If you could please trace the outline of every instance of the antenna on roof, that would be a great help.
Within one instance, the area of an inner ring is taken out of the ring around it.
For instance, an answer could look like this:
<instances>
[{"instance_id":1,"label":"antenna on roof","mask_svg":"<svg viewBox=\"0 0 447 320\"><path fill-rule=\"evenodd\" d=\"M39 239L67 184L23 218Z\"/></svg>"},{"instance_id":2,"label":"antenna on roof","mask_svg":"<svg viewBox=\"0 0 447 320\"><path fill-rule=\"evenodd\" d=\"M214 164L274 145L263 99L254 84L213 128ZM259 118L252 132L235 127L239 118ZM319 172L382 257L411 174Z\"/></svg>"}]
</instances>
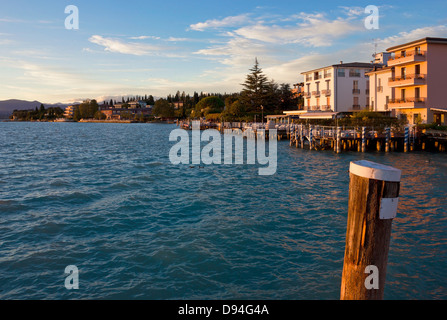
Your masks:
<instances>
[{"instance_id":1,"label":"antenna on roof","mask_svg":"<svg viewBox=\"0 0 447 320\"><path fill-rule=\"evenodd\" d=\"M377 53L377 45L378 47L377 39L373 38L372 40L374 45L374 52L373 57L375 57Z\"/></svg>"}]
</instances>

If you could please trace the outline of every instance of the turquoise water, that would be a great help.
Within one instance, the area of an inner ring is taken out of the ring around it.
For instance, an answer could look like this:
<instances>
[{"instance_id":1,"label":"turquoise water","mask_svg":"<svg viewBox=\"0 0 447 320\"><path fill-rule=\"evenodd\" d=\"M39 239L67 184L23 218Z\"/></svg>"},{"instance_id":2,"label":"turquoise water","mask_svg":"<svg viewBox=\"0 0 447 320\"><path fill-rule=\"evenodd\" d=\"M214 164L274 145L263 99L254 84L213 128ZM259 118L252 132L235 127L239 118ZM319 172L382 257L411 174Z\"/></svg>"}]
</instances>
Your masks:
<instances>
[{"instance_id":1,"label":"turquoise water","mask_svg":"<svg viewBox=\"0 0 447 320\"><path fill-rule=\"evenodd\" d=\"M36 123L0 123L0 299L339 299L345 240L350 161L364 159L394 166L402 170L401 193L397 217L393 222L385 299L447 299L447 279L445 272L447 257L447 154L421 153L341 153L308 151L289 147L287 140L278 142L278 168L275 176L258 176L258 165L208 165L192 168L188 165L172 165L169 160L169 134L175 125L145 124ZM64 285L67 265L76 265L79 269L79 290L67 290Z\"/></svg>"}]
</instances>

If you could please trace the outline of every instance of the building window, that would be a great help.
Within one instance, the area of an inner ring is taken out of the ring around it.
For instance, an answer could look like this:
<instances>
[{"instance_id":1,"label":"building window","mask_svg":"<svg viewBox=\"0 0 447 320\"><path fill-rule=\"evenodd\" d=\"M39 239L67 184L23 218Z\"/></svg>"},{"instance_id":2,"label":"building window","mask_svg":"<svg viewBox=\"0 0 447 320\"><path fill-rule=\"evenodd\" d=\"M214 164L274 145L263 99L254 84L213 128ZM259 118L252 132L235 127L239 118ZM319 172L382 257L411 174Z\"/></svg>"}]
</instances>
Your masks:
<instances>
[{"instance_id":1,"label":"building window","mask_svg":"<svg viewBox=\"0 0 447 320\"><path fill-rule=\"evenodd\" d=\"M360 94L360 89L358 87L358 80L354 80L353 83L353 94Z\"/></svg>"},{"instance_id":2,"label":"building window","mask_svg":"<svg viewBox=\"0 0 447 320\"><path fill-rule=\"evenodd\" d=\"M421 114L419 113L415 113L413 116L413 124L417 124L421 122L422 118L421 119Z\"/></svg>"},{"instance_id":3,"label":"building window","mask_svg":"<svg viewBox=\"0 0 447 320\"><path fill-rule=\"evenodd\" d=\"M359 101L359 97L353 97L353 109L355 110L360 109Z\"/></svg>"},{"instance_id":4,"label":"building window","mask_svg":"<svg viewBox=\"0 0 447 320\"><path fill-rule=\"evenodd\" d=\"M341 68L342 69L338 69L338 74L337 72L338 77L345 77L345 69Z\"/></svg>"},{"instance_id":5,"label":"building window","mask_svg":"<svg viewBox=\"0 0 447 320\"><path fill-rule=\"evenodd\" d=\"M406 97L406 89L401 89L401 100L404 101L405 101Z\"/></svg>"},{"instance_id":6,"label":"building window","mask_svg":"<svg viewBox=\"0 0 447 320\"><path fill-rule=\"evenodd\" d=\"M415 75L419 75L420 73L420 65L418 64L416 65L415 66Z\"/></svg>"},{"instance_id":7,"label":"building window","mask_svg":"<svg viewBox=\"0 0 447 320\"><path fill-rule=\"evenodd\" d=\"M421 88L417 87L415 89L415 96L416 102L420 97L420 89Z\"/></svg>"},{"instance_id":8,"label":"building window","mask_svg":"<svg viewBox=\"0 0 447 320\"><path fill-rule=\"evenodd\" d=\"M406 79L406 68L404 67L402 68L401 69L401 79Z\"/></svg>"},{"instance_id":9,"label":"building window","mask_svg":"<svg viewBox=\"0 0 447 320\"><path fill-rule=\"evenodd\" d=\"M360 77L361 75L360 70L358 69L350 69L349 74L350 77Z\"/></svg>"}]
</instances>

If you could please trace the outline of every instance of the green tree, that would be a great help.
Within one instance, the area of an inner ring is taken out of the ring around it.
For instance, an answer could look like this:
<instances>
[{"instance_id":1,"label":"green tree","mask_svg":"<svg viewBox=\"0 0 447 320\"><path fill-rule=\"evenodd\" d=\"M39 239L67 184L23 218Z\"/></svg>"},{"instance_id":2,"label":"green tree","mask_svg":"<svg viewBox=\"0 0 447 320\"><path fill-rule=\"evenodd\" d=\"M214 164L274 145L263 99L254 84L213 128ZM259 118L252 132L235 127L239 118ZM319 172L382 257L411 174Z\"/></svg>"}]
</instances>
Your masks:
<instances>
[{"instance_id":1,"label":"green tree","mask_svg":"<svg viewBox=\"0 0 447 320\"><path fill-rule=\"evenodd\" d=\"M211 113L218 113L222 112L225 106L225 103L218 97L214 96L210 96L210 97L203 98L203 99L199 101L195 108L195 115L196 117L200 117Z\"/></svg>"},{"instance_id":2,"label":"green tree","mask_svg":"<svg viewBox=\"0 0 447 320\"><path fill-rule=\"evenodd\" d=\"M262 70L259 66L258 61L256 57L254 66L248 70L252 71L247 75L245 82L242 84L243 88L240 99L241 102L245 107L247 111L251 112L260 110L261 105L266 106L270 88L268 78L264 74Z\"/></svg>"},{"instance_id":3,"label":"green tree","mask_svg":"<svg viewBox=\"0 0 447 320\"><path fill-rule=\"evenodd\" d=\"M235 121L239 120L246 115L246 111L244 105L239 101L241 100L237 99L234 101L228 106L225 109L222 113L222 117L227 121Z\"/></svg>"},{"instance_id":4,"label":"green tree","mask_svg":"<svg viewBox=\"0 0 447 320\"><path fill-rule=\"evenodd\" d=\"M155 102L155 104L153 110L153 114L158 117L166 118L170 118L175 116L175 110L171 103L164 99L160 99Z\"/></svg>"},{"instance_id":5,"label":"green tree","mask_svg":"<svg viewBox=\"0 0 447 320\"><path fill-rule=\"evenodd\" d=\"M96 111L94 115L94 119L100 120L104 120L108 117L105 114L98 110L99 111Z\"/></svg>"},{"instance_id":6,"label":"green tree","mask_svg":"<svg viewBox=\"0 0 447 320\"><path fill-rule=\"evenodd\" d=\"M149 95L147 102L148 105L154 105L155 103L154 97L151 95Z\"/></svg>"}]
</instances>

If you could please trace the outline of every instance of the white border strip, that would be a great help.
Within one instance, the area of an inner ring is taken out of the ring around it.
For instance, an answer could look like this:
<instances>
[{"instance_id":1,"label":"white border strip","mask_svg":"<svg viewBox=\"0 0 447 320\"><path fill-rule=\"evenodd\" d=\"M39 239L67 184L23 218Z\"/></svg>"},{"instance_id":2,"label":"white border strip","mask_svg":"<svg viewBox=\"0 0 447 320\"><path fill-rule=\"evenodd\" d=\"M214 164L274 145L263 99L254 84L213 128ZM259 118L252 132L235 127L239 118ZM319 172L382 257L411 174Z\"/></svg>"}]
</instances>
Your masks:
<instances>
[{"instance_id":1,"label":"white border strip","mask_svg":"<svg viewBox=\"0 0 447 320\"><path fill-rule=\"evenodd\" d=\"M400 182L401 176L401 170L397 169L393 167L384 165L366 160L358 160L360 161L350 162L350 172L358 176L363 177L370 179L393 182Z\"/></svg>"}]
</instances>

